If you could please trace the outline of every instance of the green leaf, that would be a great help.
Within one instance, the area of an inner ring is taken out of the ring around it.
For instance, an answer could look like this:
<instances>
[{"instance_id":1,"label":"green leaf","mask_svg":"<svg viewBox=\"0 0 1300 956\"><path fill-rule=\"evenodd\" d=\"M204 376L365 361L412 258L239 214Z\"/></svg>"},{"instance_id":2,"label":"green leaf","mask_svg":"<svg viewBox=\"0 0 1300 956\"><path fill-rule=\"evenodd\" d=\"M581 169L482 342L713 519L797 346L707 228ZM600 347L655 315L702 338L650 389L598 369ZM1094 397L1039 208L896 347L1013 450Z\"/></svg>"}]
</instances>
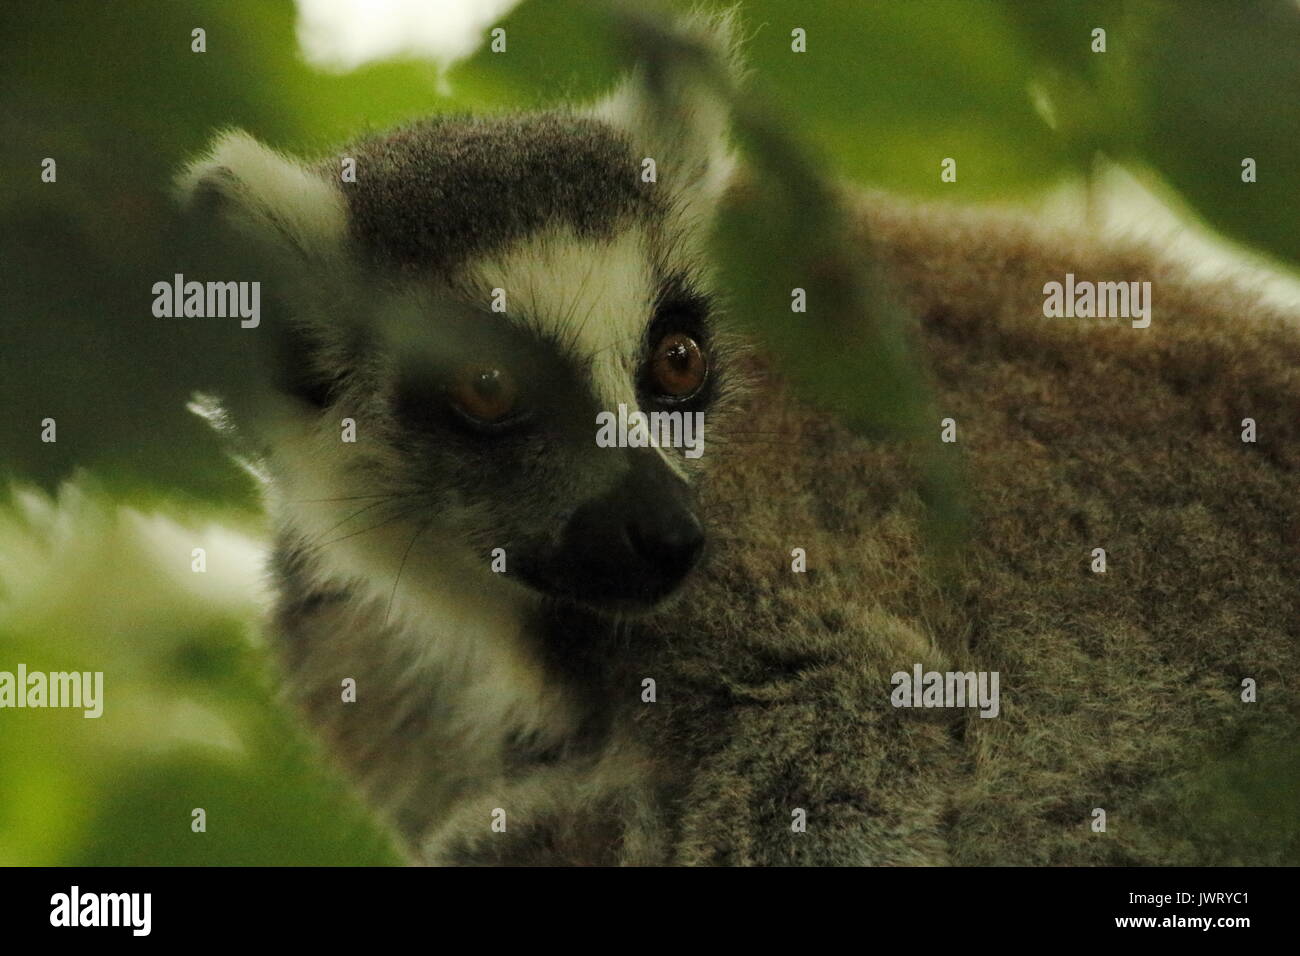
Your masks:
<instances>
[{"instance_id":1,"label":"green leaf","mask_svg":"<svg viewBox=\"0 0 1300 956\"><path fill-rule=\"evenodd\" d=\"M1150 1L1140 7L1140 46L1133 58L1144 114L1142 153L1211 225L1229 237L1254 246L1294 265L1300 264L1300 170L1295 154L1300 138L1300 7L1288 0L1250 0L1226 4L1208 0ZM1242 182L1242 160L1249 157L1257 163L1257 182Z\"/></svg>"}]
</instances>

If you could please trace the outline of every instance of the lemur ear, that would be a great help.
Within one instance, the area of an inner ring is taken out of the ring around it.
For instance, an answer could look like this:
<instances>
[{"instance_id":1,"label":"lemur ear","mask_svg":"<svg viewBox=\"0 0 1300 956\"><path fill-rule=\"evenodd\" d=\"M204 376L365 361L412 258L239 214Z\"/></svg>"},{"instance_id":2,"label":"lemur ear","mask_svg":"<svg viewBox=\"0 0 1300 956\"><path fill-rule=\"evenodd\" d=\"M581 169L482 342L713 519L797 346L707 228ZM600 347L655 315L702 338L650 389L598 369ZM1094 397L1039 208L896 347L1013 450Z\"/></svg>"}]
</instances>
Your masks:
<instances>
[{"instance_id":1,"label":"lemur ear","mask_svg":"<svg viewBox=\"0 0 1300 956\"><path fill-rule=\"evenodd\" d=\"M299 302L308 297L337 306L340 287L332 281L345 261L346 203L342 191L323 174L268 147L242 131L232 130L220 133L206 153L188 165L176 178L180 199L196 225L207 232L223 254L236 257L230 261L247 268L249 256L260 266L270 263L274 294L292 295ZM264 348L258 353L277 389L320 409L327 401L332 381L319 373L316 357L320 349L321 328L287 312L270 316L260 340ZM251 421L244 397L226 396L233 403L244 403L234 417ZM324 306L311 314L325 314Z\"/></svg>"},{"instance_id":2,"label":"lemur ear","mask_svg":"<svg viewBox=\"0 0 1300 956\"><path fill-rule=\"evenodd\" d=\"M271 250L314 262L325 262L339 257L346 232L346 207L343 194L322 175L264 145L243 131L233 129L219 135L205 155L189 164L176 179L183 203L191 212L225 224L241 238L250 239Z\"/></svg>"},{"instance_id":3,"label":"lemur ear","mask_svg":"<svg viewBox=\"0 0 1300 956\"><path fill-rule=\"evenodd\" d=\"M726 188L737 164L729 141L730 113L729 95L743 76L734 12L685 17L669 32L660 32L657 27L643 26L652 53L610 96L592 108L592 115L626 132L642 159L654 159L656 182L670 192L688 214L708 216ZM640 31L635 20L629 24L634 35Z\"/></svg>"}]
</instances>

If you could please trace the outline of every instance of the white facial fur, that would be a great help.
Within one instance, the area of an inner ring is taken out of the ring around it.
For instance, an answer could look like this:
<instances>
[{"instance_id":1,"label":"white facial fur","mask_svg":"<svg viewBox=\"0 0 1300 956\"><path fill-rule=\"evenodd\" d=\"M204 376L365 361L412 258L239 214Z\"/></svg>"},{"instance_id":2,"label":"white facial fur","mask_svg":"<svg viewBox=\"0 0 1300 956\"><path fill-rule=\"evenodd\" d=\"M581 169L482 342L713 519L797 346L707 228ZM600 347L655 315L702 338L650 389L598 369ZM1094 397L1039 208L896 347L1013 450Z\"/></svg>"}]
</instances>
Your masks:
<instances>
[{"instance_id":1,"label":"white facial fur","mask_svg":"<svg viewBox=\"0 0 1300 956\"><path fill-rule=\"evenodd\" d=\"M620 402L635 403L633 373L642 345L642 338L653 309L655 290L648 244L641 229L629 229L606 243L584 240L557 232L539 235L505 253L473 265L466 279L483 292L496 288L507 290L507 314L522 316L529 326L540 328L556 340L571 344L573 355L590 368L595 395L601 407L614 407Z\"/></svg>"}]
</instances>

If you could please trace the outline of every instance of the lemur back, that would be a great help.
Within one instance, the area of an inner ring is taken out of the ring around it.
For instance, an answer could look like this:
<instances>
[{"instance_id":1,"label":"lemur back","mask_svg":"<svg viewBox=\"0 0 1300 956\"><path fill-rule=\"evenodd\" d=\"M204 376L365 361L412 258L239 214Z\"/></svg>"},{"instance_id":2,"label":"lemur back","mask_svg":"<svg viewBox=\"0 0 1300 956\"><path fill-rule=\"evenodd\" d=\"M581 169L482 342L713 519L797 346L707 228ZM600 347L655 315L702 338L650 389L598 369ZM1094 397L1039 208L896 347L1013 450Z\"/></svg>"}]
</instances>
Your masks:
<instances>
[{"instance_id":1,"label":"lemur back","mask_svg":"<svg viewBox=\"0 0 1300 956\"><path fill-rule=\"evenodd\" d=\"M642 715L665 751L681 754L692 770L672 824L673 861L695 863L1253 865L1295 862L1299 848L1293 802L1276 823L1219 817L1251 803L1231 796L1293 773L1300 700L1292 680L1300 641L1300 521L1295 508L1300 487L1300 344L1294 318L1271 314L1241 287L1195 283L1151 251L1060 239L1024 221L949 208L920 208L875 197L862 200L858 213L919 321L918 338L944 416L954 418L973 519L956 588L942 588L928 575L918 450L857 439L767 384L728 460L720 454L704 494L729 532L684 606L692 615L659 626L669 652L642 669L659 677L660 701ZM1150 279L1161 327L1133 330L1127 321L1055 323L1042 318L1043 281L1071 272L1100 281ZM891 705L890 676L920 663L926 671L998 671L1002 709L995 720L968 710L903 710ZM1268 423L1268 440L1241 441L1245 418ZM808 574L790 574L794 545L808 552ZM1247 677L1262 689L1257 703L1242 699ZM807 832L791 832L794 810L806 810ZM1090 567L1098 546L1108 554L1105 574ZM1109 816L1105 832L1092 829L1098 807ZM798 443L792 448L764 439L775 433Z\"/></svg>"}]
</instances>

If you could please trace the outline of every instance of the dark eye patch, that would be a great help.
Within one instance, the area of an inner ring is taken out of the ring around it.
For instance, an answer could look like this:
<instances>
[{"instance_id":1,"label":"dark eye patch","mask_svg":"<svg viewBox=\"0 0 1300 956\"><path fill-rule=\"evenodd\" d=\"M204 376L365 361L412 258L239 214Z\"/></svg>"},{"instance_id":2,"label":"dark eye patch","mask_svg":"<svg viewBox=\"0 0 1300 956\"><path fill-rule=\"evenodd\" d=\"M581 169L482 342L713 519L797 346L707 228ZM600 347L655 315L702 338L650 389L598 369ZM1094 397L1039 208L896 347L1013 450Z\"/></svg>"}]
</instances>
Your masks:
<instances>
[{"instance_id":1,"label":"dark eye patch","mask_svg":"<svg viewBox=\"0 0 1300 956\"><path fill-rule=\"evenodd\" d=\"M393 399L393 410L403 424L417 431L442 438L460 434L477 433L479 437L503 437L511 431L521 431L536 423L553 433L569 420L586 422L588 399L580 372L558 344L539 337L532 329L518 326L500 314L468 309L444 318L421 355L403 355ZM509 381L512 394L511 413L503 423L511 428L485 428L465 418L465 378L466 369L498 370Z\"/></svg>"},{"instance_id":2,"label":"dark eye patch","mask_svg":"<svg viewBox=\"0 0 1300 956\"><path fill-rule=\"evenodd\" d=\"M710 296L698 290L684 274L677 273L669 276L662 281L654 304L652 321L647 331L647 341L657 341L663 334L673 331L685 332L698 340L705 332L712 305Z\"/></svg>"}]
</instances>

